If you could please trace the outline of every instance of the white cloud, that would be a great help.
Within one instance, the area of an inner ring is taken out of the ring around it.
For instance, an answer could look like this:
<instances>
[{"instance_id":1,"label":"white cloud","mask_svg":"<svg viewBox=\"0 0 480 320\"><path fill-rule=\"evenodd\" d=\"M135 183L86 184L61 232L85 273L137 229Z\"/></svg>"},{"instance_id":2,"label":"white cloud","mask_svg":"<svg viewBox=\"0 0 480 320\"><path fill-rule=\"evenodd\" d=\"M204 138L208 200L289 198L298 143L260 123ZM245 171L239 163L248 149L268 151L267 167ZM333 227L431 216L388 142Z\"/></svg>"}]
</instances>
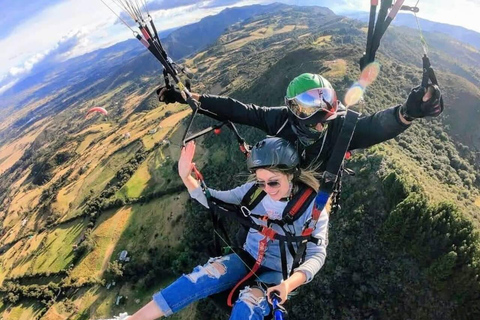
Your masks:
<instances>
[{"instance_id":1,"label":"white cloud","mask_svg":"<svg viewBox=\"0 0 480 320\"><path fill-rule=\"evenodd\" d=\"M118 18L98 0L65 0L46 9L19 24L8 37L0 39L0 62L0 86L4 87L6 82L32 71L47 63L80 55L96 49L109 46L132 37L132 33L122 23L118 23ZM480 32L480 25L476 22L480 13L480 1L466 0L456 0L453 6L451 0L424 0L419 3L420 9L418 17L440 22L461 25ZM198 1L194 4L188 0L182 0L183 7L151 12L159 31L193 23L208 15L216 14L226 7L210 7L212 0L206 1ZM229 0L230 6L241 6L255 4L266 4L276 2L282 2L290 4L298 4L307 3L328 6L334 11L338 13L355 10L369 11L369 0L333 1L321 0L317 1L305 0L242 0L233 4ZM172 6L181 3L168 0L163 0L164 5ZM109 0L106 0L116 12L120 13L120 9ZM405 1L409 5L414 5L417 1ZM213 1L218 4L223 1ZM129 21L130 25L134 26L133 22ZM4 12L8 12L8 7Z\"/></svg>"},{"instance_id":2,"label":"white cloud","mask_svg":"<svg viewBox=\"0 0 480 320\"><path fill-rule=\"evenodd\" d=\"M72 31L68 34L60 39L52 48L36 54L24 62L23 65L19 66L12 67L9 71L9 75L12 77L17 77L29 72L34 68L40 68L39 65L41 65L45 67L51 65L51 64L69 57L76 46L83 43L88 40L84 39L85 33L81 30L76 31Z\"/></svg>"},{"instance_id":3,"label":"white cloud","mask_svg":"<svg viewBox=\"0 0 480 320\"><path fill-rule=\"evenodd\" d=\"M23 65L28 60L39 52L49 51L64 37L79 30L85 30L85 32L95 32L95 27L101 26L105 26L108 21L113 22L115 19L103 5L99 0L84 0L80 1L72 0L68 0L48 8L21 24L7 37L0 40L0 61L9 61L9 65L0 65L0 74L4 73L13 66Z\"/></svg>"},{"instance_id":4,"label":"white cloud","mask_svg":"<svg viewBox=\"0 0 480 320\"><path fill-rule=\"evenodd\" d=\"M88 39L85 39L86 34L84 30L73 30L64 36L51 48L35 54L29 58L21 65L10 68L8 73L0 78L1 93L13 86L18 81L27 76L32 72L40 72L52 67L53 65L70 57L77 48L81 48L88 44Z\"/></svg>"},{"instance_id":5,"label":"white cloud","mask_svg":"<svg viewBox=\"0 0 480 320\"><path fill-rule=\"evenodd\" d=\"M21 75L26 72L31 70L33 66L45 56L45 54L41 53L37 53L32 57L27 60L22 66L16 66L11 68L9 72L10 77L11 76L17 76Z\"/></svg>"},{"instance_id":6,"label":"white cloud","mask_svg":"<svg viewBox=\"0 0 480 320\"><path fill-rule=\"evenodd\" d=\"M14 86L13 85L18 82L18 80L14 80L2 86L0 86L0 94L1 94L10 88Z\"/></svg>"}]
</instances>

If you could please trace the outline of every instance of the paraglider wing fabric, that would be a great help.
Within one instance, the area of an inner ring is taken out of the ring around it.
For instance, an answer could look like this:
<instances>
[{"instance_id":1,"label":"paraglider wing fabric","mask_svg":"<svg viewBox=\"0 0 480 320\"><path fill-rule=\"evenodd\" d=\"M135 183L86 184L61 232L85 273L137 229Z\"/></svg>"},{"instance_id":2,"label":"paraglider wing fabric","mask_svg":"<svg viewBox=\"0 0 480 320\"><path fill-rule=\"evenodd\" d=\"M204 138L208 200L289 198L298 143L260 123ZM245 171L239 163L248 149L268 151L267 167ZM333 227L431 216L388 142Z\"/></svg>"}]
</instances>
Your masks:
<instances>
[{"instance_id":1,"label":"paraglider wing fabric","mask_svg":"<svg viewBox=\"0 0 480 320\"><path fill-rule=\"evenodd\" d=\"M102 113L104 115L108 115L108 113L105 108L99 107L94 107L89 110L88 111L86 115L90 115L88 114L95 112Z\"/></svg>"}]
</instances>

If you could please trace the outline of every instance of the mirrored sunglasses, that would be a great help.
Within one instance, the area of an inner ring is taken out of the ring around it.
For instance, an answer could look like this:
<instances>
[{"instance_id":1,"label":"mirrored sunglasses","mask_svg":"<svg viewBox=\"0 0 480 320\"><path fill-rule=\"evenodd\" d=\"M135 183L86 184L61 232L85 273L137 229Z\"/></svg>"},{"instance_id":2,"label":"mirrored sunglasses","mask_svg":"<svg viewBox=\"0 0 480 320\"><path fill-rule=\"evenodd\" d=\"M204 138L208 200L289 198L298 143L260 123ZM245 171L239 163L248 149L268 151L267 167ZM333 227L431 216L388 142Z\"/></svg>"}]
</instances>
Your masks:
<instances>
[{"instance_id":1,"label":"mirrored sunglasses","mask_svg":"<svg viewBox=\"0 0 480 320\"><path fill-rule=\"evenodd\" d=\"M329 88L315 88L298 95L291 99L286 99L286 102L293 114L300 119L304 120L309 118L315 114L321 111L325 112L327 117L331 115L336 111L337 105L337 98L334 90Z\"/></svg>"}]
</instances>

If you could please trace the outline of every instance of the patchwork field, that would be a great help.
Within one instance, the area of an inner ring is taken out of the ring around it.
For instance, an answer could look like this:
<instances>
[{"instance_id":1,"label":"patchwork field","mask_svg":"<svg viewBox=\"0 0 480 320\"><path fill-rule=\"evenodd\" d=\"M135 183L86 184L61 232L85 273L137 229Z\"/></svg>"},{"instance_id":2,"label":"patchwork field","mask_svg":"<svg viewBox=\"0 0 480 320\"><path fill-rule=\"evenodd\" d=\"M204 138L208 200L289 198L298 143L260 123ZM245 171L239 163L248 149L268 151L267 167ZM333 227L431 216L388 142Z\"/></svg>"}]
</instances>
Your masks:
<instances>
[{"instance_id":1,"label":"patchwork field","mask_svg":"<svg viewBox=\"0 0 480 320\"><path fill-rule=\"evenodd\" d=\"M82 219L78 219L62 225L48 233L44 246L40 247L36 252L37 257L33 266L33 270L37 273L48 272L57 272L64 269L69 265L73 258L72 249L73 245L77 243L77 241L85 227L87 222Z\"/></svg>"},{"instance_id":2,"label":"patchwork field","mask_svg":"<svg viewBox=\"0 0 480 320\"><path fill-rule=\"evenodd\" d=\"M131 208L121 208L120 210L116 211L107 212L102 215L91 235L94 241L95 245L94 249L84 257L81 261L72 271L70 275L71 278L75 278L100 277L106 268L115 247L127 224L131 214Z\"/></svg>"},{"instance_id":3,"label":"patchwork field","mask_svg":"<svg viewBox=\"0 0 480 320\"><path fill-rule=\"evenodd\" d=\"M179 121L183 119L191 113L190 109L181 111L167 117L161 121L158 128L156 132L147 136L144 136L142 140L146 149L151 149L156 143L160 143L167 138L167 134L176 126L178 125Z\"/></svg>"},{"instance_id":4,"label":"patchwork field","mask_svg":"<svg viewBox=\"0 0 480 320\"><path fill-rule=\"evenodd\" d=\"M313 44L318 45L323 45L331 41L332 36L331 35L327 35L325 36L321 36L316 39Z\"/></svg>"},{"instance_id":5,"label":"patchwork field","mask_svg":"<svg viewBox=\"0 0 480 320\"><path fill-rule=\"evenodd\" d=\"M152 175L160 171L156 170L161 166L164 158L160 149L148 157L145 162L142 163L134 174L130 179L117 193L118 196L124 198L137 198L142 195L142 194L147 187L152 177L151 173ZM153 178L156 183L160 182L158 178ZM150 170L151 167L154 170Z\"/></svg>"},{"instance_id":6,"label":"patchwork field","mask_svg":"<svg viewBox=\"0 0 480 320\"><path fill-rule=\"evenodd\" d=\"M28 272L32 272L35 261L39 254L39 249L42 245L42 243L47 236L46 232L32 236L18 243L10 249L0 261L3 261L5 267L6 266L10 265L9 269L11 269L8 276L12 277L25 275Z\"/></svg>"},{"instance_id":7,"label":"patchwork field","mask_svg":"<svg viewBox=\"0 0 480 320\"><path fill-rule=\"evenodd\" d=\"M49 123L46 123L41 126L37 125L32 129L20 138L8 144L4 145L0 149L0 174L7 170L21 158L24 152L43 130Z\"/></svg>"},{"instance_id":8,"label":"patchwork field","mask_svg":"<svg viewBox=\"0 0 480 320\"><path fill-rule=\"evenodd\" d=\"M101 132L96 132L94 133L88 134L85 138L78 146L76 150L77 153L81 155L82 153L83 155L86 150L94 140L100 137L105 133Z\"/></svg>"},{"instance_id":9,"label":"patchwork field","mask_svg":"<svg viewBox=\"0 0 480 320\"><path fill-rule=\"evenodd\" d=\"M170 283L173 279L163 279L163 281L159 282L156 287L141 290L130 286L123 286L117 287L107 290L106 288L97 286L89 289L82 289L73 297L71 301L55 303L51 309L40 319L43 320L84 320L110 318L115 315L125 312L132 314L144 305L151 301L153 294ZM169 319L180 320L195 319L195 313L196 303L189 306L177 314L171 316ZM116 306L116 299L119 294L127 298L120 305Z\"/></svg>"},{"instance_id":10,"label":"patchwork field","mask_svg":"<svg viewBox=\"0 0 480 320\"><path fill-rule=\"evenodd\" d=\"M62 225L55 229L46 231L29 237L18 242L0 256L0 284L7 277L14 277L23 276L27 274L46 273L55 273L68 267L73 258L72 249L87 224L82 219L78 219Z\"/></svg>"},{"instance_id":11,"label":"patchwork field","mask_svg":"<svg viewBox=\"0 0 480 320\"><path fill-rule=\"evenodd\" d=\"M116 172L125 164L129 161L142 146L141 141L136 141L117 151L102 160L99 163L91 162L87 165L94 168L88 173L84 174L84 177L79 178L72 184L60 190L55 207L58 210L64 215L63 219L67 219L78 214L78 211L87 197L94 194L98 194L115 176Z\"/></svg>"},{"instance_id":12,"label":"patchwork field","mask_svg":"<svg viewBox=\"0 0 480 320\"><path fill-rule=\"evenodd\" d=\"M0 307L0 319L11 320L29 320L36 319L41 310L41 305L36 302L26 302L9 308L5 308L2 313L2 307Z\"/></svg>"},{"instance_id":13,"label":"patchwork field","mask_svg":"<svg viewBox=\"0 0 480 320\"><path fill-rule=\"evenodd\" d=\"M37 188L28 188L26 187L19 190L12 198L11 203L9 209L9 214L4 222L4 226L8 228L13 224L18 222L21 216L18 214L25 214L25 212L31 212L37 206L39 202L39 198L42 192L47 186L42 186Z\"/></svg>"},{"instance_id":14,"label":"patchwork field","mask_svg":"<svg viewBox=\"0 0 480 320\"><path fill-rule=\"evenodd\" d=\"M128 223L116 245L113 255L113 257L117 257L122 250L126 250L132 253L132 259L144 261L150 259L149 249L159 249L167 247L174 247L178 245L183 233L184 203L190 197L186 191L176 195L172 195L153 200L145 204L137 204L132 206Z\"/></svg>"},{"instance_id":15,"label":"patchwork field","mask_svg":"<svg viewBox=\"0 0 480 320\"><path fill-rule=\"evenodd\" d=\"M255 40L267 38L278 34L287 33L292 31L298 26L292 25L286 25L282 27L277 29L276 26L270 25L268 26L259 28L251 32L250 32L249 36L245 37L244 38L243 33L240 39L232 41L225 45L225 49L228 51L235 50L241 47L250 42Z\"/></svg>"},{"instance_id":16,"label":"patchwork field","mask_svg":"<svg viewBox=\"0 0 480 320\"><path fill-rule=\"evenodd\" d=\"M138 114L132 115L125 127L109 132L108 136L103 133L94 133L87 135L76 149L84 151L76 166L76 178L60 190L52 207L63 216L63 220L78 215L83 202L89 195L98 193L112 179L119 168L129 161L142 146L150 150L156 143L163 143L177 123L191 112L189 107L173 105L156 108L144 114ZM95 130L103 128L107 130L109 126L98 124L94 126ZM103 136L102 140L91 146L92 141ZM80 176L79 170L87 171ZM142 140L134 142L137 138ZM127 133L129 137L124 139Z\"/></svg>"},{"instance_id":17,"label":"patchwork field","mask_svg":"<svg viewBox=\"0 0 480 320\"><path fill-rule=\"evenodd\" d=\"M172 149L179 149L174 144L166 147L155 150L139 167L135 173L125 185L117 192L117 196L125 199L128 198L137 198L143 195L149 195L147 194L158 192L164 189L169 180L176 179L175 174L171 169L172 162L170 154Z\"/></svg>"},{"instance_id":18,"label":"patchwork field","mask_svg":"<svg viewBox=\"0 0 480 320\"><path fill-rule=\"evenodd\" d=\"M141 142L137 141L130 144L114 153L109 157L104 159L97 164L91 162L91 166L95 168L84 178L82 185L78 193L81 197L77 197L74 206L78 206L80 200L83 200L81 196L85 196L89 193L96 194L104 188L111 179L113 179L116 173L120 167L129 161L142 146Z\"/></svg>"}]
</instances>

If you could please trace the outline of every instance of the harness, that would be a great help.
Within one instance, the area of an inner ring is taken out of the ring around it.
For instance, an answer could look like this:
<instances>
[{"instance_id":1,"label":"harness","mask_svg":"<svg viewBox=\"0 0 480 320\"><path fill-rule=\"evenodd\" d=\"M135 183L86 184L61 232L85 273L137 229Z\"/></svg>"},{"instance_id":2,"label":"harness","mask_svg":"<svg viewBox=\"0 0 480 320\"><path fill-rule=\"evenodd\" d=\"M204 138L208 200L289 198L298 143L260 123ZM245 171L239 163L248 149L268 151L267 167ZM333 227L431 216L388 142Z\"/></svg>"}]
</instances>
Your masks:
<instances>
[{"instance_id":1,"label":"harness","mask_svg":"<svg viewBox=\"0 0 480 320\"><path fill-rule=\"evenodd\" d=\"M318 193L308 186L300 184L299 189L282 213L282 219L278 220L255 214L251 212L262 200L267 194L256 186L249 189L239 205L224 202L211 196L200 172L194 166L194 171L205 195L209 206L215 231L220 230L228 238L227 233L219 217L227 216L236 220L244 227L254 229L264 236L260 241L256 261L248 274L236 284L229 294L227 301L228 306L232 306L232 298L239 286L255 274L260 267L269 241L278 240L280 249L283 280L287 279L303 261L305 256L308 241L318 245L322 244L322 239L318 239L312 236L319 218L329 199L338 189L344 159L348 151L351 139L353 135L359 114L348 109L341 129L325 171L321 180L321 187ZM304 214L312 201L314 202L311 218L307 220L303 227L300 235L293 234L287 230L286 226L291 225ZM293 263L290 272L288 272L287 259L287 249L293 258ZM275 224L285 231L283 235L278 233L271 227ZM218 234L215 232L215 241L217 252L220 252ZM257 224L254 219L262 220L266 225Z\"/></svg>"},{"instance_id":2,"label":"harness","mask_svg":"<svg viewBox=\"0 0 480 320\"><path fill-rule=\"evenodd\" d=\"M266 194L263 190L254 185L249 190L243 198L240 205L229 204L213 197L207 198L210 209L215 217L219 217L226 216L231 217L237 221L243 226L250 229L254 229L264 236L260 242L256 261L250 271L231 291L228 297L227 305L232 306L232 298L234 293L239 286L255 274L260 267L269 241L278 240L280 248L283 280L287 279L302 262L305 256L307 243L311 242L317 245L322 244L322 239L318 239L312 236L313 229L309 225L316 225L322 210L313 210L311 218L306 222L300 235L292 234L286 226L291 225L303 215L317 194L313 189L305 185L300 185L300 189L289 202L283 212L281 220L271 219L266 216L258 215L251 212L262 200ZM287 248L293 259L293 264L290 273L288 272L287 259ZM274 224L278 226L284 231L284 234L280 234L272 228ZM265 225L257 223L254 219L261 220Z\"/></svg>"}]
</instances>

